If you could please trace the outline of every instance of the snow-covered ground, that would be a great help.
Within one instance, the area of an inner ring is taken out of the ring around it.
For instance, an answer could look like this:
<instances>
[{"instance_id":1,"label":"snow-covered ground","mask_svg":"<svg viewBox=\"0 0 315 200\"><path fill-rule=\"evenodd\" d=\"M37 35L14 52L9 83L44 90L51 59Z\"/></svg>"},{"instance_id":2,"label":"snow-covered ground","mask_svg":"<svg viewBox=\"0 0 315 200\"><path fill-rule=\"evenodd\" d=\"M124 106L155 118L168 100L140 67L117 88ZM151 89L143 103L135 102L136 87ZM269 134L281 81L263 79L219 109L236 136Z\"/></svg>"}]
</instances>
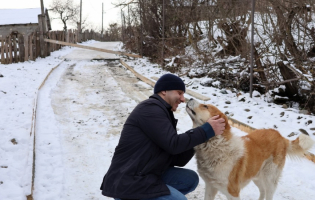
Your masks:
<instances>
[{"instance_id":1,"label":"snow-covered ground","mask_svg":"<svg viewBox=\"0 0 315 200\"><path fill-rule=\"evenodd\" d=\"M118 142L120 130L127 116L138 103L147 98L153 91L152 87L140 81L117 61L107 61L102 58L115 58L93 51L65 47L61 50L54 53L49 57L31 62L20 63L0 66L0 100L0 200L24 200L31 190L32 172L32 151L33 145L31 133L33 109L37 98L35 151L36 155L35 167L34 200L79 199L111 199L101 195L99 188L103 177L109 166L114 149ZM229 116L257 128L275 128L291 140L296 138L299 133L299 129L305 129L315 140L315 116L302 114L295 108L285 108L265 101L266 97L255 93L254 98L239 91L221 90L214 88L201 86L202 79L182 77L190 89L211 98L207 103L214 104ZM315 199L315 164L306 159L295 161L288 158L274 198L278 200L294 200ZM147 58L139 59L124 60L139 73L149 78L154 76L158 77L165 73L157 64L151 64ZM185 104L181 104L174 116L179 119L178 128L179 133L184 132L192 127L192 123L185 110ZM241 192L241 198L247 200L258 199L259 192L256 186L251 183ZM84 44L115 50L120 49L120 43L99 43L92 41ZM204 185L202 179L197 190L187 196L188 199L203 199ZM37 94L37 90L50 70L59 64L59 66L54 70ZM186 167L196 171L196 163L193 158ZM235 134L245 134L233 127ZM222 194L218 194L216 199L226 199ZM310 152L315 153L314 147ZM187 99L192 97L186 94ZM287 136L292 133L292 137Z\"/></svg>"}]
</instances>

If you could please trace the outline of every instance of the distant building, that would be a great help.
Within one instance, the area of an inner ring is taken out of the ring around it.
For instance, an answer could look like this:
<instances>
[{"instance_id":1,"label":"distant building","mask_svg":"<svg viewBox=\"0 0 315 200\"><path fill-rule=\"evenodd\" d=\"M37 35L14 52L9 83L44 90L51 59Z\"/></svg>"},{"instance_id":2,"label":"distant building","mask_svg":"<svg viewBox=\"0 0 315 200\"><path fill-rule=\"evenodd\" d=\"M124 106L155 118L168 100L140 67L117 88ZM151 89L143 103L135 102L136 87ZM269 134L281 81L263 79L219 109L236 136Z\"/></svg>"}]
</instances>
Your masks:
<instances>
[{"instance_id":1,"label":"distant building","mask_svg":"<svg viewBox=\"0 0 315 200\"><path fill-rule=\"evenodd\" d=\"M30 8L26 9L0 9L0 38L5 37L11 34L16 35L20 34L25 35L27 35L35 31L39 31L38 17L41 13L41 8ZM51 25L47 9L45 11L45 26L46 26L44 30L48 31L51 30Z\"/></svg>"}]
</instances>

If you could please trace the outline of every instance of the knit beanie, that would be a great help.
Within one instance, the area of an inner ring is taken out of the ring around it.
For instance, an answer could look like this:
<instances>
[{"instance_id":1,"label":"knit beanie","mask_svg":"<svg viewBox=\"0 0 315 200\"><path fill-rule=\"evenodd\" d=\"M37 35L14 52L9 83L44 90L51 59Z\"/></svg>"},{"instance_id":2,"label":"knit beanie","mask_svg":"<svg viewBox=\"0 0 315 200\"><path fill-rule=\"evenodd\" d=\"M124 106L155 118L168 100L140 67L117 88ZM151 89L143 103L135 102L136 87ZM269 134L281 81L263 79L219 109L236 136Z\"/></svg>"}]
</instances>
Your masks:
<instances>
[{"instance_id":1,"label":"knit beanie","mask_svg":"<svg viewBox=\"0 0 315 200\"><path fill-rule=\"evenodd\" d=\"M155 94L161 91L172 90L181 90L185 92L185 85L181 78L178 77L178 76L171 74L166 74L162 76L161 76L156 83L154 87L154 92Z\"/></svg>"}]
</instances>

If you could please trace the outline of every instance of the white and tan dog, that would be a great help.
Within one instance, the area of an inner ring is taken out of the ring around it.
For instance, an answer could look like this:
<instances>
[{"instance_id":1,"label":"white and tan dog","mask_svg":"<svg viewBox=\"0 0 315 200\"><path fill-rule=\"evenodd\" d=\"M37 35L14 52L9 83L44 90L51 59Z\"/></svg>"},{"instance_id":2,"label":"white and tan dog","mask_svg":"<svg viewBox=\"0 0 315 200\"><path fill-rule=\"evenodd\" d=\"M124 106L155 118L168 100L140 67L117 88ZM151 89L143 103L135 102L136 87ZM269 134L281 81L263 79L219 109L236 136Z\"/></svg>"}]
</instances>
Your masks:
<instances>
[{"instance_id":1,"label":"white and tan dog","mask_svg":"<svg viewBox=\"0 0 315 200\"><path fill-rule=\"evenodd\" d=\"M206 186L205 193L205 200L214 200L217 191L221 191L230 200L239 200L240 190L246 186L251 180L259 187L260 195L259 200L272 200L278 182L285 163L286 155L297 157L302 157L306 151L312 147L315 142L307 135L301 133L297 139L290 141L285 138L277 131L273 129L264 129L256 130L243 137L237 136L231 133L231 128L226 117L219 109L212 105L201 104L195 100L192 99L187 102L186 109L193 122L193 127L199 126L206 122L211 116L219 115L225 119L226 124L224 133L222 135L213 137L206 142L195 147L198 172L205 182Z\"/></svg>"}]
</instances>

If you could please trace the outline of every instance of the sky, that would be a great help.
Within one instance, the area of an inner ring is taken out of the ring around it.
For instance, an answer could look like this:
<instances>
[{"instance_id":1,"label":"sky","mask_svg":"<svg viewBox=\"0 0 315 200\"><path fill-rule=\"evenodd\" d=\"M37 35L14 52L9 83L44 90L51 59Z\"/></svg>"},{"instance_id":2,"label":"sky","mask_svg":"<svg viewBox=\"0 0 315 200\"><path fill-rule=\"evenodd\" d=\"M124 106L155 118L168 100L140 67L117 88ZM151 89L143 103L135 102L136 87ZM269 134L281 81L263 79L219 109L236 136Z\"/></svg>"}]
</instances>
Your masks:
<instances>
[{"instance_id":1,"label":"sky","mask_svg":"<svg viewBox=\"0 0 315 200\"><path fill-rule=\"evenodd\" d=\"M126 119L135 106L142 100L148 98L147 92L152 95L153 88L138 79L117 61L110 63L104 59L104 53L70 47L63 47L62 49L51 53L51 56L26 62L0 66L0 106L0 120L0 200L26 200L25 196L30 193L32 174L33 137L36 132L35 151L36 155L35 166L34 200L54 199L63 200L81 199L85 200L92 199L109 200L113 199L102 196L99 188L103 177L109 167L114 150L119 140L119 134ZM206 103L212 104L231 117L256 128L276 128L282 135L290 140L294 140L300 133L299 128L305 129L309 133L311 138L315 140L315 116L300 113L295 107L283 108L279 105L265 101L265 95L260 95L256 90L252 98L246 93L211 87L205 87L200 84L209 80L209 78L190 78L184 75L180 77L186 82L187 88L211 98ZM306 159L294 160L288 158L274 196L278 200L296 200L315 199L315 180L314 163ZM129 59L124 58L125 62L140 74L154 81L153 77L159 77L167 72L145 58ZM181 103L174 115L179 121L177 126L179 134L192 128L192 122L185 110L185 103ZM251 183L241 191L241 199L248 200L258 199L259 192L255 184ZM119 42L112 43L89 41L82 44L102 48L114 50L122 50ZM200 183L195 191L186 198L199 200L204 198L204 183L200 177ZM197 165L194 157L185 167L197 171ZM233 133L240 136L246 134L235 128L231 128ZM227 200L222 193L218 193L215 200ZM32 122L33 108L36 108L36 120ZM194 98L186 93L185 98ZM56 69L47 77L52 68ZM309 151L315 153L314 147ZM43 82L43 87L38 88ZM293 134L292 138L287 136Z\"/></svg>"},{"instance_id":2,"label":"sky","mask_svg":"<svg viewBox=\"0 0 315 200\"><path fill-rule=\"evenodd\" d=\"M120 9L115 7L112 3L117 4L118 0L82 0L82 18L87 17L87 21L94 27L99 27L99 30L101 30L102 24L102 2L104 5L104 13L103 18L104 30L112 23L120 23ZM40 7L40 0L12 0L10 1L1 1L0 5L0 9L12 9L31 8L35 8ZM54 19L56 20L52 20L52 30L62 30L63 25L60 20ZM44 0L44 6L49 8L53 0ZM74 4L80 4L80 0L73 0Z\"/></svg>"}]
</instances>

